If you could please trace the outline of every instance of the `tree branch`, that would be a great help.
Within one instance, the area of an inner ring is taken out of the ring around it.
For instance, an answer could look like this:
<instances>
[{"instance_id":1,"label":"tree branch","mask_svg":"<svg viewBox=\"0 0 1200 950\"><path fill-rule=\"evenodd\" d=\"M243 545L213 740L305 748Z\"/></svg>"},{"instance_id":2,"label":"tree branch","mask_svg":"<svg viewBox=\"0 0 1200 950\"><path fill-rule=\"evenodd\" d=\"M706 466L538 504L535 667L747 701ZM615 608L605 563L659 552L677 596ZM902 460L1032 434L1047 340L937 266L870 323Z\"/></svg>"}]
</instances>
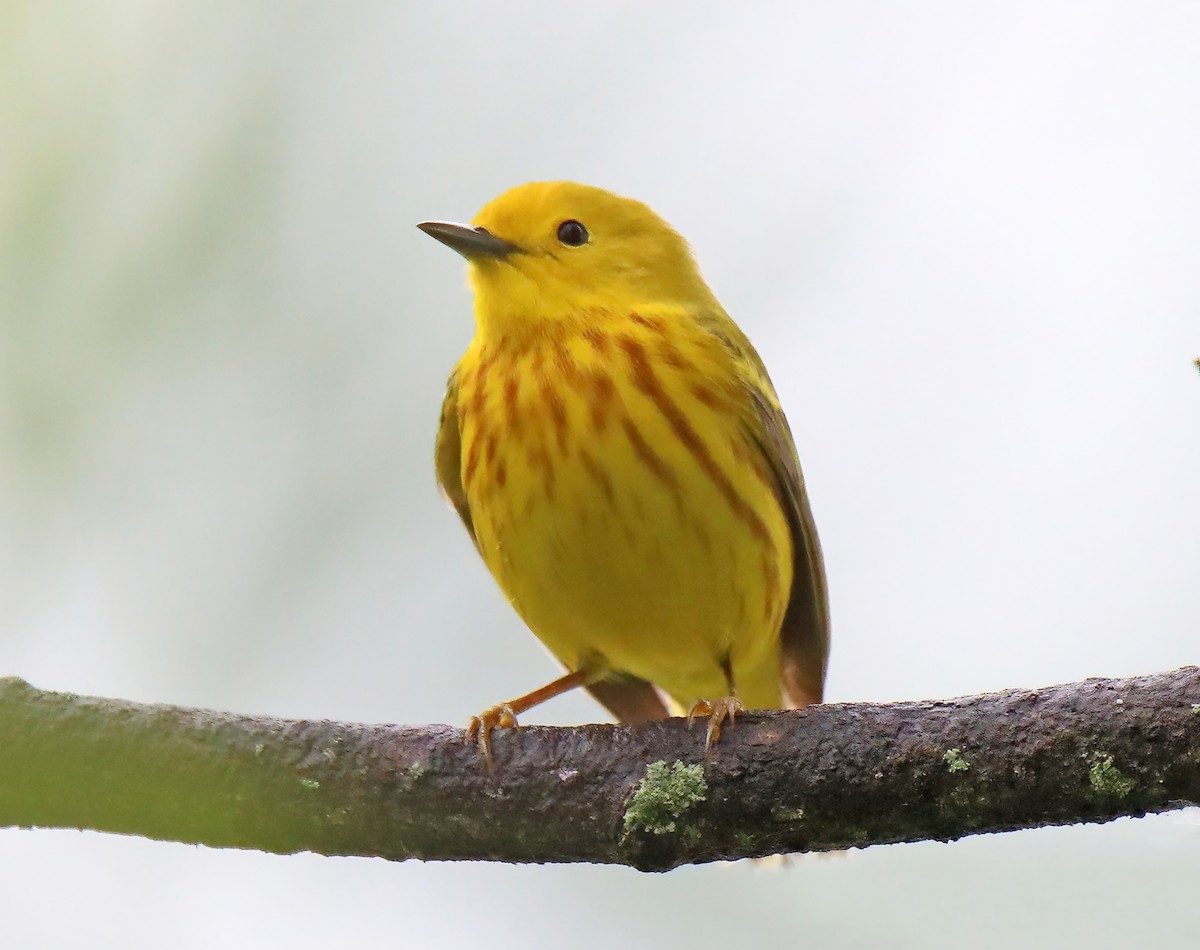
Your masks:
<instances>
[{"instance_id":1,"label":"tree branch","mask_svg":"<svg viewBox=\"0 0 1200 950\"><path fill-rule=\"evenodd\" d=\"M489 774L460 729L278 720L41 691L16 678L0 679L0 825L85 828L222 847L380 857L548 862L591 861L661 871L681 864L799 851L817 851L1144 815L1200 802L1200 667L1174 672L920 703L823 705L799 711L742 715L706 759L701 729L691 733L680 719L630 726L533 727L496 731L496 770Z\"/></svg>"}]
</instances>

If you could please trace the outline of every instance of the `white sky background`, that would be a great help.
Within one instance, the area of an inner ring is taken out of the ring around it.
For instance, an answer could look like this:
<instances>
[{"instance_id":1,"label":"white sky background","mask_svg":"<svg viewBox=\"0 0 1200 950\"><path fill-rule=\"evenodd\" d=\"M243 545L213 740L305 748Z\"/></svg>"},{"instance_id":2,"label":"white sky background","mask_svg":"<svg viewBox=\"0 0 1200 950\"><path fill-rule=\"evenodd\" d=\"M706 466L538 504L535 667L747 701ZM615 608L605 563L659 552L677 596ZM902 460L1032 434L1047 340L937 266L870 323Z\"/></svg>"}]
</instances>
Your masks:
<instances>
[{"instance_id":1,"label":"white sky background","mask_svg":"<svg viewBox=\"0 0 1200 950\"><path fill-rule=\"evenodd\" d=\"M445 378L472 333L461 261L412 227L425 218L467 219L494 194L525 180L564 176L647 200L690 239L714 290L760 348L791 418L825 547L835 622L829 700L915 699L1166 669L1200 660L1200 330L1200 8L1192 4L864 4L755 8L694 4L199 4L17 2L0 9L0 669L47 688L281 715L379 721L460 723L484 706L542 683L557 671L500 597L432 479L432 444ZM1092 945L1195 945L1194 873L1200 826L1193 811L1149 820L867 851L780 869L704 867L652 878L617 868L518 868L263 856L68 832L0 832L5 932L16 946L324 946L390 942L462 946L617 945L794 941L831 946L1051 945L1090 937ZM539 709L528 721L573 723L601 716L584 695Z\"/></svg>"}]
</instances>

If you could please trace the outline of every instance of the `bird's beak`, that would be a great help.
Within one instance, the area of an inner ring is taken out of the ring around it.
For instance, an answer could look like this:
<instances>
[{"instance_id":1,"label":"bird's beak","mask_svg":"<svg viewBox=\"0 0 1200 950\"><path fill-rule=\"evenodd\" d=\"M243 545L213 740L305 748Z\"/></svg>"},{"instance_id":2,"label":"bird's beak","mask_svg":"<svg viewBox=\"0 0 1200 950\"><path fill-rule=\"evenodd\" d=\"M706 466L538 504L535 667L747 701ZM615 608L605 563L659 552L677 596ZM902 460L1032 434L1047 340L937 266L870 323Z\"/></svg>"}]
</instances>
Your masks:
<instances>
[{"instance_id":1,"label":"bird's beak","mask_svg":"<svg viewBox=\"0 0 1200 950\"><path fill-rule=\"evenodd\" d=\"M421 222L416 226L429 235L471 261L483 258L502 258L519 250L517 246L493 235L483 228L444 222Z\"/></svg>"}]
</instances>

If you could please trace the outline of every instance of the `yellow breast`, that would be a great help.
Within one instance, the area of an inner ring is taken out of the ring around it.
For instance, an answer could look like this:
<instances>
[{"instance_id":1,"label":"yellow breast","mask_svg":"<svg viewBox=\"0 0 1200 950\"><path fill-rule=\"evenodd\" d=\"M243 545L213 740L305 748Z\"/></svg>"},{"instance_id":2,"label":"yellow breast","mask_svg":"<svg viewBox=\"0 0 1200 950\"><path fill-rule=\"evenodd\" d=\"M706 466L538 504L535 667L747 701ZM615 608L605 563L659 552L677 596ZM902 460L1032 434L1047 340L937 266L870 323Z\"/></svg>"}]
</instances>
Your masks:
<instances>
[{"instance_id":1,"label":"yellow breast","mask_svg":"<svg viewBox=\"0 0 1200 950\"><path fill-rule=\"evenodd\" d=\"M458 406L462 442L461 473L480 550L493 575L530 628L568 668L621 671L652 681L682 704L727 693L721 664L731 664L741 697L752 709L780 706L778 635L792 581L792 540L773 482L750 443L744 422L746 398L723 344L678 312L604 315L519 341L477 337L460 364Z\"/></svg>"}]
</instances>

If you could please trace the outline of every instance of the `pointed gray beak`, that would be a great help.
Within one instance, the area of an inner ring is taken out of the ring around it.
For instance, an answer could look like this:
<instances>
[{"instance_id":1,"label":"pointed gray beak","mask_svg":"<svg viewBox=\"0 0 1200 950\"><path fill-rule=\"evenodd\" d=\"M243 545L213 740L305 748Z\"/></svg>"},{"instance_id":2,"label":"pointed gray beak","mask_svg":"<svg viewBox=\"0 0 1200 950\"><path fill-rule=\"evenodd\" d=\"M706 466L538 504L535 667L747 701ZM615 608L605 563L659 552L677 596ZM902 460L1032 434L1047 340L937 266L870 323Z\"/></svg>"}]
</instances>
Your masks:
<instances>
[{"instance_id":1,"label":"pointed gray beak","mask_svg":"<svg viewBox=\"0 0 1200 950\"><path fill-rule=\"evenodd\" d=\"M484 258L502 258L519 250L517 246L493 235L485 229L445 222L421 222L416 226L429 235L469 260Z\"/></svg>"}]
</instances>

